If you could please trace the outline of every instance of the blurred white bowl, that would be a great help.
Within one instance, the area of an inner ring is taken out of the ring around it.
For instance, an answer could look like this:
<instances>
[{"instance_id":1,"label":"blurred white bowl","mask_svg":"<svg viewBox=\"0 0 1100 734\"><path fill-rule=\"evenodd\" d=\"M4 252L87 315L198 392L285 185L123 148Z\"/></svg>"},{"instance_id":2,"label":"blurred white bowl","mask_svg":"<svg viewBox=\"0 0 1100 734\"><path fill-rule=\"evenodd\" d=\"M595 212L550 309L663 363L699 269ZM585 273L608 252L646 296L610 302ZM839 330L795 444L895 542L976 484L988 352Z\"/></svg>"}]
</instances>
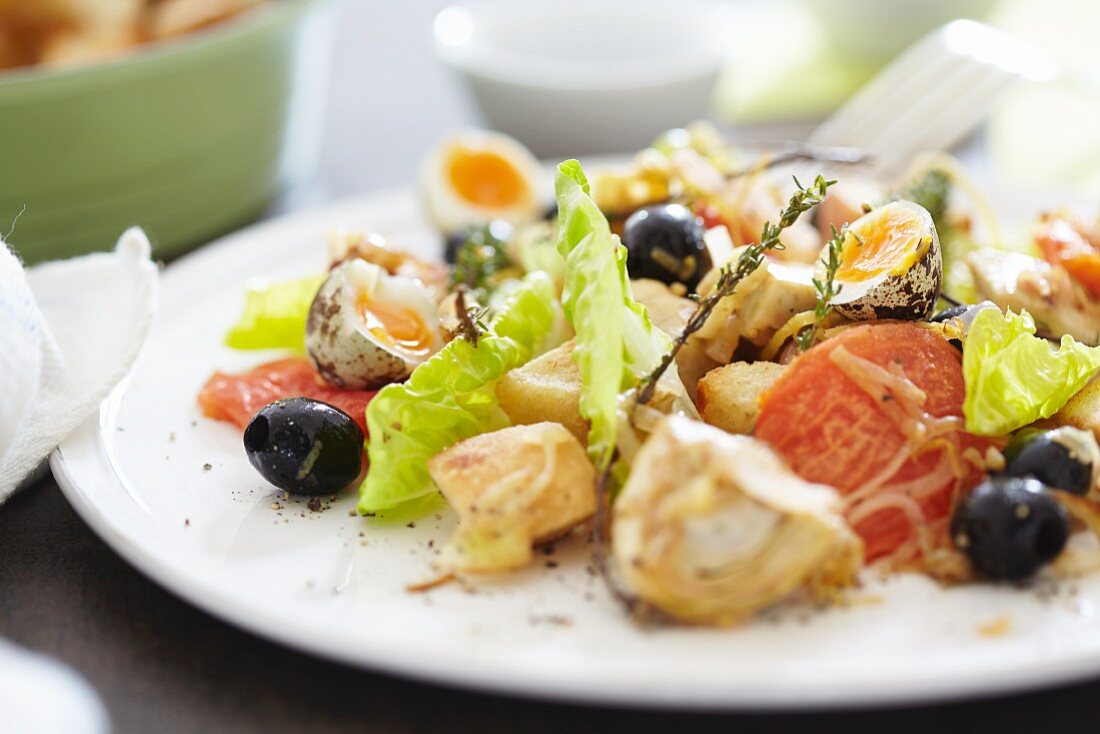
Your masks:
<instances>
[{"instance_id":1,"label":"blurred white bowl","mask_svg":"<svg viewBox=\"0 0 1100 734\"><path fill-rule=\"evenodd\" d=\"M489 124L520 139L541 157L625 152L647 145L661 131L707 115L716 79L725 64L736 17L727 4L697 0L559 0L555 2L521 3L504 0L480 0L449 6L435 18L434 31L437 56L464 79Z\"/></svg>"}]
</instances>

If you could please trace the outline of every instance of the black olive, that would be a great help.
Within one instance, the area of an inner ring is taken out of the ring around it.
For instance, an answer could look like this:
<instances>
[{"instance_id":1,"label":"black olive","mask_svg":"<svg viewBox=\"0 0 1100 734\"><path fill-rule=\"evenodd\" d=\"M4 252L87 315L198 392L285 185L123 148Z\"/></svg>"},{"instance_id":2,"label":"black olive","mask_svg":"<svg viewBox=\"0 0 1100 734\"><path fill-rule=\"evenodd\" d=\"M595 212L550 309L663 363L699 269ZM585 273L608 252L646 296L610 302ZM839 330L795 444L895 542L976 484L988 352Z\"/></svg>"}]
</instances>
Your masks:
<instances>
[{"instance_id":1,"label":"black olive","mask_svg":"<svg viewBox=\"0 0 1100 734\"><path fill-rule=\"evenodd\" d=\"M312 399L299 397L273 402L260 410L245 429L243 440L249 461L266 480L277 487L293 494L310 495L332 494L354 481L361 471L364 435L360 428L348 414L332 406Z\"/></svg>"},{"instance_id":2,"label":"black olive","mask_svg":"<svg viewBox=\"0 0 1100 734\"><path fill-rule=\"evenodd\" d=\"M515 233L513 225L504 220L493 220L487 223L481 223L471 224L445 237L444 242L444 259L446 263L453 265L456 261L458 251L467 244L482 246L486 245L495 247L500 246L510 241Z\"/></svg>"},{"instance_id":3,"label":"black olive","mask_svg":"<svg viewBox=\"0 0 1100 734\"><path fill-rule=\"evenodd\" d=\"M1019 580L1030 576L1061 553L1069 536L1069 515L1065 507L1056 500L1038 480L1018 478L996 478L981 483L958 505L951 523L951 531L956 547L968 555L976 570L985 577L996 580Z\"/></svg>"},{"instance_id":4,"label":"black olive","mask_svg":"<svg viewBox=\"0 0 1100 734\"><path fill-rule=\"evenodd\" d=\"M960 304L940 311L929 318L930 322L946 323L955 319L959 322L964 333L968 330L970 325L978 312L987 308L996 308L990 301L984 301L977 304ZM950 338L948 342L960 352L964 349L962 340L957 338Z\"/></svg>"},{"instance_id":5,"label":"black olive","mask_svg":"<svg viewBox=\"0 0 1100 734\"><path fill-rule=\"evenodd\" d=\"M946 322L956 318L960 321L964 331L968 330L971 324L978 313L983 310L998 307L990 301L982 301L976 304L962 304L950 307L938 312L928 319L932 322Z\"/></svg>"},{"instance_id":6,"label":"black olive","mask_svg":"<svg viewBox=\"0 0 1100 734\"><path fill-rule=\"evenodd\" d=\"M955 318L960 318L966 315L968 309L973 308L965 303L960 305L947 308L932 316L929 320L935 322L940 322L949 321ZM959 339L948 339L946 342L959 351L963 351L963 340Z\"/></svg>"},{"instance_id":7,"label":"black olive","mask_svg":"<svg viewBox=\"0 0 1100 734\"><path fill-rule=\"evenodd\" d=\"M1058 429L1053 431L1024 434L1012 442L1005 453L1007 464L1003 474L1012 477L1032 477L1049 486L1082 496L1087 495L1093 483L1094 469L1089 442L1095 447L1095 440L1091 434L1064 429Z\"/></svg>"},{"instance_id":8,"label":"black olive","mask_svg":"<svg viewBox=\"0 0 1100 734\"><path fill-rule=\"evenodd\" d=\"M557 219L559 210L557 202L555 201L546 208L543 213L542 219L552 222Z\"/></svg>"},{"instance_id":9,"label":"black olive","mask_svg":"<svg viewBox=\"0 0 1100 734\"><path fill-rule=\"evenodd\" d=\"M974 307L967 304L961 304L961 305L950 307L935 314L928 320L932 322L945 322L955 318L962 317L969 309Z\"/></svg>"},{"instance_id":10,"label":"black olive","mask_svg":"<svg viewBox=\"0 0 1100 734\"><path fill-rule=\"evenodd\" d=\"M640 209L631 214L625 222L622 239L628 250L627 268L631 278L652 278L670 285L679 282L694 290L702 278L713 266L703 238L704 232L701 220L685 207L678 204L661 204Z\"/></svg>"},{"instance_id":11,"label":"black olive","mask_svg":"<svg viewBox=\"0 0 1100 734\"><path fill-rule=\"evenodd\" d=\"M454 265L459 249L464 246L468 238L467 230L464 228L444 237L444 259L446 263Z\"/></svg>"}]
</instances>

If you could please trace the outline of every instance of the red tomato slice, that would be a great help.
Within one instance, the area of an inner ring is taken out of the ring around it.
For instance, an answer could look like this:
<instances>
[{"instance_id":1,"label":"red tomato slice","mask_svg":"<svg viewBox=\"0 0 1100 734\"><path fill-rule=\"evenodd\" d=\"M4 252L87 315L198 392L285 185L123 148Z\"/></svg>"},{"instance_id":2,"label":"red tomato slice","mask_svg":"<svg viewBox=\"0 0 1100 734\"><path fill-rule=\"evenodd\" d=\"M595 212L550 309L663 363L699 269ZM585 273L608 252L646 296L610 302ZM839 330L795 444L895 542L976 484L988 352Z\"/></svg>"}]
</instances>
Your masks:
<instances>
[{"instance_id":1,"label":"red tomato slice","mask_svg":"<svg viewBox=\"0 0 1100 734\"><path fill-rule=\"evenodd\" d=\"M720 215L715 208L698 200L693 206L694 212L702 221L704 230L708 230L717 226L728 226L728 224Z\"/></svg>"},{"instance_id":2,"label":"red tomato slice","mask_svg":"<svg viewBox=\"0 0 1100 734\"><path fill-rule=\"evenodd\" d=\"M294 357L267 363L243 374L233 375L217 372L209 379L198 395L198 404L207 417L232 423L243 429L261 408L274 401L291 397L308 397L333 406L349 414L366 433L366 407L377 391L359 391L338 389L324 383L309 360L303 357Z\"/></svg>"},{"instance_id":3,"label":"red tomato slice","mask_svg":"<svg viewBox=\"0 0 1100 734\"><path fill-rule=\"evenodd\" d=\"M866 392L829 357L832 352L842 346L853 355L888 369L894 364L927 396L922 410L933 417L961 416L965 389L959 353L940 336L920 326L904 322L885 322L852 327L798 357L762 400L762 410L753 435L770 443L802 478L835 487L843 496L858 490L883 471L909 442L904 432L884 410L881 401ZM864 538L867 561L891 554L913 534L913 524L900 508L884 508L854 524L854 530ZM892 478L891 483L917 480L934 472L948 450L959 454L970 446L983 452L990 442L958 430L945 435L942 442L909 457ZM927 523L946 519L954 503L955 477L917 501ZM970 468L962 486L967 490L980 481L981 471Z\"/></svg>"}]
</instances>

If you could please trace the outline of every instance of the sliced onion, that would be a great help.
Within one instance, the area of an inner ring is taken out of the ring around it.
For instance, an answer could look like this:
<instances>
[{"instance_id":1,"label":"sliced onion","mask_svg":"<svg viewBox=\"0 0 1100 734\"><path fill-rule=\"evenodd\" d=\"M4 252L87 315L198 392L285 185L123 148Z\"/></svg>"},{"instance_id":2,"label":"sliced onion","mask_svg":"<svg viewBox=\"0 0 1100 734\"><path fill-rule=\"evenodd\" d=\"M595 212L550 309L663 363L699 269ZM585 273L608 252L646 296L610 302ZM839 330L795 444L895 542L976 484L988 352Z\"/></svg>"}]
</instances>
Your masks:
<instances>
[{"instance_id":1,"label":"sliced onion","mask_svg":"<svg viewBox=\"0 0 1100 734\"><path fill-rule=\"evenodd\" d=\"M873 398L883 412L907 439L885 466L869 480L845 497L847 521L853 526L884 510L902 511L910 522L911 536L882 562L895 568L921 557L942 568L929 570L946 577L960 577L958 557L940 558L932 553L943 548L947 537L947 522L928 523L920 503L953 485L956 493L969 472L969 463L985 466L982 457L961 455L955 443L946 437L966 430L963 420L956 416L937 417L925 412L927 394L906 377L900 366L891 365L889 369L853 354L842 346L830 351L829 359L865 393ZM929 451L940 451L940 457L933 469L921 476L903 481L891 481L910 459Z\"/></svg>"},{"instance_id":2,"label":"sliced onion","mask_svg":"<svg viewBox=\"0 0 1100 734\"><path fill-rule=\"evenodd\" d=\"M923 510L913 498L897 492L881 492L862 502L847 512L847 521L853 526L857 525L872 516L886 509L900 509L915 526L923 525L926 520Z\"/></svg>"}]
</instances>

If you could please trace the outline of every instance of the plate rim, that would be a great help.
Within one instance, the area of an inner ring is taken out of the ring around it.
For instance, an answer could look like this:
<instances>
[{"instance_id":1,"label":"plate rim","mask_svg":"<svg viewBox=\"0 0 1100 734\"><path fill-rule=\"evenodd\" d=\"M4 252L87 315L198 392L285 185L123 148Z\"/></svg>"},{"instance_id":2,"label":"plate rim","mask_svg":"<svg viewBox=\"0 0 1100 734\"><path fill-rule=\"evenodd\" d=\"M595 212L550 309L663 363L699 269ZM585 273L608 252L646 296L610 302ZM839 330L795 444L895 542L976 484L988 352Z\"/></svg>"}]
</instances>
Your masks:
<instances>
[{"instance_id":1,"label":"plate rim","mask_svg":"<svg viewBox=\"0 0 1100 734\"><path fill-rule=\"evenodd\" d=\"M96 535L146 578L191 605L240 630L298 652L354 668L435 685L497 695L586 706L603 706L650 710L713 712L755 712L853 710L911 706L995 697L1056 686L1100 676L1100 655L1065 656L1028 669L1006 667L961 686L956 678L890 684L847 691L814 687L806 689L776 688L772 694L755 688L749 697L709 688L694 693L675 685L633 694L623 686L597 687L582 680L572 684L566 679L526 681L497 666L489 670L441 663L441 659L401 653L381 648L369 655L354 647L342 649L325 638L312 638L294 633L278 625L255 624L255 615L213 585L179 573L157 553L148 551L117 518L98 506L92 494L85 492L66 457L66 448L80 445L82 441L101 442L101 412L94 414L50 455L50 470L67 500ZM181 264L217 258L223 250L263 236L265 232L321 219L336 219L339 213L397 202L406 207L416 194L412 187L402 186L378 190L286 214L239 230L175 261L167 272ZM122 481L102 455L97 467L117 485ZM108 406L129 387L128 377L116 387L102 405Z\"/></svg>"}]
</instances>

